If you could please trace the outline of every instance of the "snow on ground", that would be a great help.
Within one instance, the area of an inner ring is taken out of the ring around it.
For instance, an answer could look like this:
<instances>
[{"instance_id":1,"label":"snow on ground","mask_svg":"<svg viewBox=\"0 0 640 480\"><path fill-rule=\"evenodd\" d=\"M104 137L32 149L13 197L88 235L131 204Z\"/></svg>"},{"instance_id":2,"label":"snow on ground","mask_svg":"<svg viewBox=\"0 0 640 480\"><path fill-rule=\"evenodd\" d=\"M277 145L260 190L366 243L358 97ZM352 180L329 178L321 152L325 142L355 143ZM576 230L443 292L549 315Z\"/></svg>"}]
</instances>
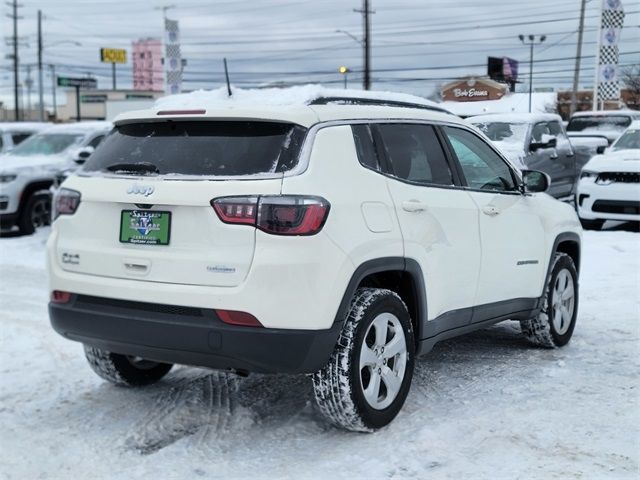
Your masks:
<instances>
[{"instance_id":1,"label":"snow on ground","mask_svg":"<svg viewBox=\"0 0 640 480\"><path fill-rule=\"evenodd\" d=\"M373 434L346 433L326 425L314 410L309 378L302 376L254 376L244 379L229 374L185 367L176 368L159 384L141 389L116 388L100 380L86 365L80 345L60 338L49 326L46 307L47 291L43 252L47 231L31 237L0 238L0 300L1 318L0 378L0 477L5 479L132 478L255 478L363 478L584 479L638 478L639 461L640 413L638 389L640 296L640 234L623 231L585 232L579 321L571 344L555 351L530 348L521 337L516 323L506 323L440 344L417 362L413 387L403 411L389 427Z\"/></svg>"}]
</instances>

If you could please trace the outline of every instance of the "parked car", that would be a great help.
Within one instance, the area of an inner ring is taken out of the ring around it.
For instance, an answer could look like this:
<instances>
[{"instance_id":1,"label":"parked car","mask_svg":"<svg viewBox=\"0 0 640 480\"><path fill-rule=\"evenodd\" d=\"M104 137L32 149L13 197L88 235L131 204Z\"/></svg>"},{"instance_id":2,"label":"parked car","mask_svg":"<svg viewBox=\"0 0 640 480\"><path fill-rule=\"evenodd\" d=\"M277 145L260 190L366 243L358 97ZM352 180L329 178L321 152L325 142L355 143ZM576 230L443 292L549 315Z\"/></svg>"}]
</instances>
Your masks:
<instances>
[{"instance_id":1,"label":"parked car","mask_svg":"<svg viewBox=\"0 0 640 480\"><path fill-rule=\"evenodd\" d=\"M57 172L76 161L82 162L89 156L112 127L111 122L84 122L52 126L30 137L7 154L0 156L0 225L5 229L17 226L22 234L31 234L38 227L50 224L51 218L51 196L49 190L54 181Z\"/></svg>"},{"instance_id":2,"label":"parked car","mask_svg":"<svg viewBox=\"0 0 640 480\"><path fill-rule=\"evenodd\" d=\"M606 110L604 111L585 111L577 112L572 115L567 127L567 132L570 138L591 137L601 137L607 139L610 146L631 124L635 120L640 120L640 111L630 110Z\"/></svg>"},{"instance_id":3,"label":"parked car","mask_svg":"<svg viewBox=\"0 0 640 480\"><path fill-rule=\"evenodd\" d=\"M80 170L68 177L55 199L56 218L47 245L51 298L48 309L53 328L66 338L83 343L89 365L101 377L114 384L134 386L158 382L175 363L246 372L312 374L315 399L321 412L334 424L355 431L372 431L389 423L402 408L410 387L416 355L428 353L435 343L507 319L520 321L524 336L537 346L559 347L569 343L576 322L581 227L573 207L547 196L548 176L540 172L516 170L488 140L460 119L429 107L401 103L369 105L370 101L312 98L286 106L232 103L232 107L202 105L190 111L177 95L177 106L125 114L116 119L114 130Z\"/></svg>"},{"instance_id":4,"label":"parked car","mask_svg":"<svg viewBox=\"0 0 640 480\"><path fill-rule=\"evenodd\" d=\"M8 152L32 135L48 127L49 124L42 122L0 122L0 154L6 153Z\"/></svg>"},{"instance_id":5,"label":"parked car","mask_svg":"<svg viewBox=\"0 0 640 480\"><path fill-rule=\"evenodd\" d=\"M606 153L592 158L583 168L578 186L577 199L578 214L584 228L600 230L606 220L616 220L640 222L640 121L635 121L614 143Z\"/></svg>"},{"instance_id":6,"label":"parked car","mask_svg":"<svg viewBox=\"0 0 640 480\"><path fill-rule=\"evenodd\" d=\"M550 194L557 198L572 199L581 167L596 153L596 147L586 145L574 146L565 133L560 116L555 114L521 113L517 114L488 114L466 118L468 122L477 127L519 168L541 170L551 177Z\"/></svg>"}]
</instances>

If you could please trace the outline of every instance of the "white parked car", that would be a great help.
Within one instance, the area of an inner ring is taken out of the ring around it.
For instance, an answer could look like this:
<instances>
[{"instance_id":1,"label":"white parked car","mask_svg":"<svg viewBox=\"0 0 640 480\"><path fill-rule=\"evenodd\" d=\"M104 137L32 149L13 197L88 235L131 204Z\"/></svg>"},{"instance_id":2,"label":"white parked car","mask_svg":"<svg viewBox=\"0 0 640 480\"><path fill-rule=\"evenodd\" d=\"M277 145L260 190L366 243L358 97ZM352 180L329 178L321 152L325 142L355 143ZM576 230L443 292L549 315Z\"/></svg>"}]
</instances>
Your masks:
<instances>
[{"instance_id":1,"label":"white parked car","mask_svg":"<svg viewBox=\"0 0 640 480\"><path fill-rule=\"evenodd\" d=\"M9 152L18 145L32 135L50 126L51 125L43 122L0 122L0 154Z\"/></svg>"},{"instance_id":2,"label":"white parked car","mask_svg":"<svg viewBox=\"0 0 640 480\"><path fill-rule=\"evenodd\" d=\"M71 124L63 124L52 126L30 137L7 154L0 156L0 223L3 228L11 228L17 225L22 234L31 234L37 227L50 224L51 214L51 196L49 190L60 170L67 168L75 162L84 162L113 126L110 122L83 122Z\"/></svg>"},{"instance_id":3,"label":"white parked car","mask_svg":"<svg viewBox=\"0 0 640 480\"><path fill-rule=\"evenodd\" d=\"M570 340L577 319L581 228L574 209L547 196L548 176L536 171L519 172L481 135L458 118L429 106L365 98L311 98L289 105L265 106L257 93L252 102L208 105L203 94L176 106L122 114L111 134L80 170L66 180L55 200L56 217L47 246L51 296L49 311L53 328L66 338L84 343L89 366L102 378L119 385L143 385L158 381L177 363L242 372L310 373L319 409L331 422L350 430L370 431L388 424L401 409L410 387L416 355L428 353L435 343L508 319L520 321L524 335L537 346L560 347ZM198 108L184 108L183 103L200 103Z\"/></svg>"},{"instance_id":4,"label":"white parked car","mask_svg":"<svg viewBox=\"0 0 640 480\"><path fill-rule=\"evenodd\" d=\"M585 111L575 112L571 117L567 127L567 132L570 138L593 137L600 137L606 139L610 145L630 126L633 121L640 120L640 111L632 110L604 110L600 111Z\"/></svg>"},{"instance_id":5,"label":"white parked car","mask_svg":"<svg viewBox=\"0 0 640 480\"><path fill-rule=\"evenodd\" d=\"M578 213L584 228L593 229L601 229L605 220L615 220L640 222L640 121L635 121L604 154L596 156L586 164L582 171L577 193L577 203Z\"/></svg>"}]
</instances>

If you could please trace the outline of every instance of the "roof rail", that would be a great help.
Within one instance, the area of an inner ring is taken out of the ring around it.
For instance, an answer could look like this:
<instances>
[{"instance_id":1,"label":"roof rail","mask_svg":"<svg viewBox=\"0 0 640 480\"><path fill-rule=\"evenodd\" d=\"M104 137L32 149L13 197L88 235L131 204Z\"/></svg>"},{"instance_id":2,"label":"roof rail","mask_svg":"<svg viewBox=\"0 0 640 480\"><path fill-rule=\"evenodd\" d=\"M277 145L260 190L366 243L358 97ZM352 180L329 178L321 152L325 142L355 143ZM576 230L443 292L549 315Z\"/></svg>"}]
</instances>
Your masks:
<instances>
[{"instance_id":1,"label":"roof rail","mask_svg":"<svg viewBox=\"0 0 640 480\"><path fill-rule=\"evenodd\" d=\"M355 97L346 97L332 96L330 97L318 97L312 100L307 104L312 105L326 105L331 104L354 105L385 106L391 107L414 108L441 112L443 113L452 114L447 110L440 107L429 105L402 101L382 99Z\"/></svg>"}]
</instances>

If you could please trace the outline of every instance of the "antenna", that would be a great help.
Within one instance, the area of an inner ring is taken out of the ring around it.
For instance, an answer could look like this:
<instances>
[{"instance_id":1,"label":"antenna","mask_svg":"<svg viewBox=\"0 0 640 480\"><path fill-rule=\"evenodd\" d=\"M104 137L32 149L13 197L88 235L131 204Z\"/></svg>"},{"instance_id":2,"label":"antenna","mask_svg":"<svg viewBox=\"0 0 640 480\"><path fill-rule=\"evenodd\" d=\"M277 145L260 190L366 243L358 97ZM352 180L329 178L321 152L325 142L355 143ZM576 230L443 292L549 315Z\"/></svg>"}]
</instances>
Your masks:
<instances>
[{"instance_id":1,"label":"antenna","mask_svg":"<svg viewBox=\"0 0 640 480\"><path fill-rule=\"evenodd\" d=\"M223 59L224 67L226 82L228 92L228 96L231 97L232 96L232 92L230 84L229 76L226 57L224 58Z\"/></svg>"}]
</instances>

